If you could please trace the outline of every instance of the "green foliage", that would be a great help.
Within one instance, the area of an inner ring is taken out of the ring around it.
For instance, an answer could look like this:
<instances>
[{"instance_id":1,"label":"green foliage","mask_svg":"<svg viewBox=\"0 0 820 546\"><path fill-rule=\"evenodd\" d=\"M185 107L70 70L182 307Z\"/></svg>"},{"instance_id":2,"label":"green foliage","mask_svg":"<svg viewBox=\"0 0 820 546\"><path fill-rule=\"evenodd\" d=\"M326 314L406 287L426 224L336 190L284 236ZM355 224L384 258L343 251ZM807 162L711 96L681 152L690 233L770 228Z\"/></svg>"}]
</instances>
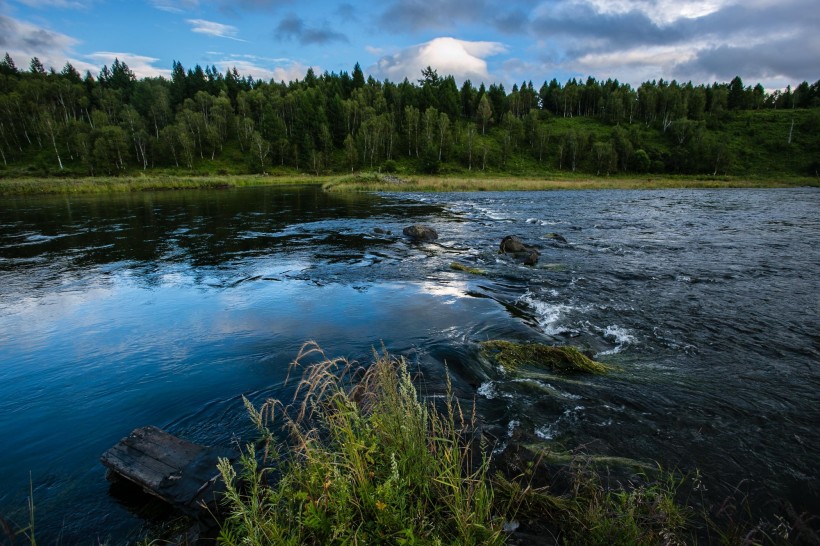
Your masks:
<instances>
[{"instance_id":1,"label":"green foliage","mask_svg":"<svg viewBox=\"0 0 820 546\"><path fill-rule=\"evenodd\" d=\"M660 80L642 84L638 90L612 79L544 83L537 93L531 82L514 85L509 93L500 85L456 88L454 77L426 68L417 84L368 81L357 64L352 77L346 73L317 75L309 69L303 82L263 82L240 76L234 69L221 74L213 67L186 69L174 61L170 78L137 79L127 65L117 59L98 76L82 79L72 66L50 72L34 57L28 71L19 71L8 53L0 63L0 176L112 176L144 171L266 173L274 168L316 174L383 168L387 171L444 174L480 171L519 176L553 176L565 172L611 176L637 173L754 176L815 176L820 133L813 129L820 100L820 83L802 82L793 91L766 93L760 85L745 87L739 77L728 84L695 85Z\"/></svg>"},{"instance_id":2,"label":"green foliage","mask_svg":"<svg viewBox=\"0 0 820 546\"><path fill-rule=\"evenodd\" d=\"M420 403L404 361L377 354L372 366L363 371L342 360L327 360L315 344L307 344L296 359L294 369L301 367L301 362L320 354L322 360L305 368L296 394L300 401L290 414L278 401L270 400L257 410L247 403L252 417L265 439L261 464L252 445L245 450L239 475L226 460L220 462L220 471L227 485L226 504L231 513L221 529L220 544L358 544L381 543L412 544L497 544L502 542L501 522L493 513L493 496L488 477L488 461L468 442L470 427L457 402L449 394L443 415ZM275 433L270 427L275 413L289 436L283 447L274 443Z\"/></svg>"}]
</instances>

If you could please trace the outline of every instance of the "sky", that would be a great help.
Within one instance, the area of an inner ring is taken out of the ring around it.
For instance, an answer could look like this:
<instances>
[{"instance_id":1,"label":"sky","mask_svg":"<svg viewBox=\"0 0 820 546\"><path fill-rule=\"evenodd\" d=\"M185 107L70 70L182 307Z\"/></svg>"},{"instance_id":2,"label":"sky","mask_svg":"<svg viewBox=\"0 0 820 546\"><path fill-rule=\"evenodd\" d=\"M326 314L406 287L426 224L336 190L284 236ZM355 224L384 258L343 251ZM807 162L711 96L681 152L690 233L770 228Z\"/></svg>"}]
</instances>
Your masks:
<instances>
[{"instance_id":1,"label":"sky","mask_svg":"<svg viewBox=\"0 0 820 546\"><path fill-rule=\"evenodd\" d=\"M422 69L430 65L441 75L453 75L458 82L514 84L532 80L536 88L555 77L561 84L572 78L614 79L637 86L642 82L660 79L697 83L727 82L739 75L747 86L760 83L770 91L820 79L820 6L817 0L388 0L377 1L295 0L0 0L0 55L7 51L20 69L27 69L33 56L59 71L68 61L83 73L89 69L94 76L118 57L139 77L168 76L174 59L186 68L215 66L222 72L235 66L241 74L274 81L302 79L311 66L316 73L351 71L357 61L365 73L379 80L419 80Z\"/></svg>"}]
</instances>

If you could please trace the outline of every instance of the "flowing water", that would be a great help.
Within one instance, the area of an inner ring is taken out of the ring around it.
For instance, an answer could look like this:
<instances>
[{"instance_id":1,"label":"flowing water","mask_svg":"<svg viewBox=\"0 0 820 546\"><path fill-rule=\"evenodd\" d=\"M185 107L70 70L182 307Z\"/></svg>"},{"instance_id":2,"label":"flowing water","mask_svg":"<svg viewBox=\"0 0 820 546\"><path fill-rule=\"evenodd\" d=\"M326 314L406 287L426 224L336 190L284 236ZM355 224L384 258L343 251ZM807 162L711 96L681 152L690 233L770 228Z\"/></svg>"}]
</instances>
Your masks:
<instances>
[{"instance_id":1,"label":"flowing water","mask_svg":"<svg viewBox=\"0 0 820 546\"><path fill-rule=\"evenodd\" d=\"M562 448L655 462L690 473L698 468L716 497L743 483L759 506L783 498L811 514L820 514L820 319L820 193L815 189L771 190L705 190L337 195L309 186L85 196L4 198L0 212L0 514L24 523L29 485L33 488L38 536L42 543L121 543L137 537L144 523L143 515L111 494L98 456L134 428L152 423L193 441L218 445L252 437L241 398L288 397L292 385L284 383L288 365L304 341L316 340L329 355L369 361L374 346L408 358L428 394L442 391L448 373L458 396L475 401L483 419L498 430L502 448L507 434L529 436ZM515 379L479 358L479 342L492 338L583 346L617 371L601 377ZM496 253L501 238L510 233L542 248L538 267L526 267ZM402 228L418 221L434 227L441 237L434 243L412 244L401 235ZM487 271L484 277L450 269L452 261Z\"/></svg>"}]
</instances>

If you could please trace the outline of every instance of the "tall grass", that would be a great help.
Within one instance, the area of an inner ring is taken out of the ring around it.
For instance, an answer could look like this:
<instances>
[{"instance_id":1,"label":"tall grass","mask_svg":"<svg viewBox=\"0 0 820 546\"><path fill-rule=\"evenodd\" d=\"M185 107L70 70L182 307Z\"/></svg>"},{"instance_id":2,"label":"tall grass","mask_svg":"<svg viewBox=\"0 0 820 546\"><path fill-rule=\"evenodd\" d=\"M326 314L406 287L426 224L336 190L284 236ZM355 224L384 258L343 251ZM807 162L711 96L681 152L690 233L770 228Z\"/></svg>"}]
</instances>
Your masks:
<instances>
[{"instance_id":1,"label":"tall grass","mask_svg":"<svg viewBox=\"0 0 820 546\"><path fill-rule=\"evenodd\" d=\"M316 344L305 345L293 365L296 370L308 359L320 354L321 361L307 366L297 387L295 402L289 407L270 399L257 409L246 402L252 418L262 434L262 461L258 462L254 448L249 445L242 459L240 477L226 460L218 465L227 487L226 497L230 512L219 539L221 544L358 544L381 543L412 544L497 544L502 542L502 521L493 514L493 496L488 477L489 459L475 452L469 440L470 422L451 395L447 396L444 413L438 413L419 401L404 360L382 354L365 370L343 360L325 358ZM288 434L284 445L278 445L273 425L277 421Z\"/></svg>"},{"instance_id":2,"label":"tall grass","mask_svg":"<svg viewBox=\"0 0 820 546\"><path fill-rule=\"evenodd\" d=\"M490 446L474 428L475 414L466 414L449 390L437 407L420 401L404 359L376 353L374 363L365 369L341 359L329 359L312 342L301 350L290 371L302 370L293 402L287 405L271 399L257 408L246 400L246 406L262 437L258 445L247 445L238 469L223 459L218 466L226 485L225 502L227 513L218 541L223 545L302 544L503 544L520 524L539 533L537 540L517 543L628 544L674 544L687 521L674 499L677 481L632 487L628 490L609 491L591 474L573 470L572 487L561 495L533 485L532 473L512 476L491 472Z\"/></svg>"}]
</instances>

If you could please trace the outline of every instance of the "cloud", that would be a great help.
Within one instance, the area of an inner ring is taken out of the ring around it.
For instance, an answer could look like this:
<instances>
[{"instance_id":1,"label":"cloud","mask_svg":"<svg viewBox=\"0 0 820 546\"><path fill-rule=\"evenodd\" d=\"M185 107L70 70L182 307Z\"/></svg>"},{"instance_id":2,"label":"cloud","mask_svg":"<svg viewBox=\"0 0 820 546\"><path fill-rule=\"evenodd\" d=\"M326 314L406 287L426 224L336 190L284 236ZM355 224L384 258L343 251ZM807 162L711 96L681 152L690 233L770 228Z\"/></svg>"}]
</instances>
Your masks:
<instances>
[{"instance_id":1,"label":"cloud","mask_svg":"<svg viewBox=\"0 0 820 546\"><path fill-rule=\"evenodd\" d=\"M83 56L92 61L92 66L96 66L98 71L104 65L110 66L116 59L127 64L128 68L135 74L137 78L154 77L170 77L171 72L170 69L164 69L154 66L160 59L127 52L108 52L102 51Z\"/></svg>"},{"instance_id":2,"label":"cloud","mask_svg":"<svg viewBox=\"0 0 820 546\"><path fill-rule=\"evenodd\" d=\"M85 9L91 6L94 0L88 0L84 1L78 0L17 0L21 3L33 8L52 8L75 9Z\"/></svg>"},{"instance_id":3,"label":"cloud","mask_svg":"<svg viewBox=\"0 0 820 546\"><path fill-rule=\"evenodd\" d=\"M530 15L529 30L540 43L539 57L543 67L575 75L617 78L635 85L645 80L658 78L703 81L727 81L736 75L749 79L762 78L764 86L773 87L790 78L811 80L817 77L817 63L820 53L816 29L820 27L820 10L816 10L816 0L750 0L742 3L735 0L551 0L538 5Z\"/></svg>"},{"instance_id":4,"label":"cloud","mask_svg":"<svg viewBox=\"0 0 820 546\"><path fill-rule=\"evenodd\" d=\"M501 3L490 0L476 0L469 2L458 0L393 0L387 4L379 18L379 24L388 30L400 33L411 33L428 30L451 33L456 33L463 25L472 25L483 32L488 27L492 27L502 32L512 34L524 31L533 2L529 0L507 0Z\"/></svg>"},{"instance_id":5,"label":"cloud","mask_svg":"<svg viewBox=\"0 0 820 546\"><path fill-rule=\"evenodd\" d=\"M0 48L8 53L13 58L19 69L27 69L29 60L33 57L38 57L45 67L53 67L58 70L64 65L74 46L79 42L75 38L0 14Z\"/></svg>"},{"instance_id":6,"label":"cloud","mask_svg":"<svg viewBox=\"0 0 820 546\"><path fill-rule=\"evenodd\" d=\"M152 5L156 8L171 13L182 13L189 12L198 8L199 6L199 0L151 0Z\"/></svg>"},{"instance_id":7,"label":"cloud","mask_svg":"<svg viewBox=\"0 0 820 546\"><path fill-rule=\"evenodd\" d=\"M464 2L460 0L396 0L386 8L380 18L381 24L391 30L402 32L424 30L428 29L437 30L450 29L462 22L478 22L484 19L489 6L487 0L478 0L471 2Z\"/></svg>"},{"instance_id":8,"label":"cloud","mask_svg":"<svg viewBox=\"0 0 820 546\"><path fill-rule=\"evenodd\" d=\"M660 25L666 25L683 18L688 19L699 18L715 12L725 7L736 3L736 0L585 0L589 5L593 7L596 12L607 15L620 15L638 12L643 14L655 24Z\"/></svg>"},{"instance_id":9,"label":"cloud","mask_svg":"<svg viewBox=\"0 0 820 546\"><path fill-rule=\"evenodd\" d=\"M245 41L235 37L239 30L233 26L215 22L199 19L188 19L186 22L192 25L192 32L205 34L217 37L226 38L239 41Z\"/></svg>"},{"instance_id":10,"label":"cloud","mask_svg":"<svg viewBox=\"0 0 820 546\"><path fill-rule=\"evenodd\" d=\"M442 75L452 75L460 82L466 80L490 82L491 78L485 58L507 51L507 47L497 42L459 40L451 37L439 37L428 42L407 48L397 53L383 57L374 65L368 71L380 78L385 78L395 81L401 81L406 77L411 80L417 79L423 69L429 66L435 69Z\"/></svg>"},{"instance_id":11,"label":"cloud","mask_svg":"<svg viewBox=\"0 0 820 546\"><path fill-rule=\"evenodd\" d=\"M288 59L263 58L251 55L237 55L213 62L222 72L236 68L239 74L243 76L251 76L255 79L291 82L291 81L303 79L309 67L299 62ZM321 68L313 66L314 72L321 73Z\"/></svg>"},{"instance_id":12,"label":"cloud","mask_svg":"<svg viewBox=\"0 0 820 546\"><path fill-rule=\"evenodd\" d=\"M276 35L281 39L291 39L299 41L302 45L320 45L335 42L349 42L348 38L343 34L334 30L326 23L320 26L308 26L303 19L293 14L291 14L281 20L276 29Z\"/></svg>"},{"instance_id":13,"label":"cloud","mask_svg":"<svg viewBox=\"0 0 820 546\"><path fill-rule=\"evenodd\" d=\"M713 47L706 47L699 49L691 60L681 63L675 67L676 72L683 78L705 81L728 81L738 74L748 83L761 82L767 88L781 88L789 84L804 81L814 82L819 77L817 61L820 57L820 38L816 33L810 36L787 36L777 39L733 45L724 44Z\"/></svg>"}]
</instances>

